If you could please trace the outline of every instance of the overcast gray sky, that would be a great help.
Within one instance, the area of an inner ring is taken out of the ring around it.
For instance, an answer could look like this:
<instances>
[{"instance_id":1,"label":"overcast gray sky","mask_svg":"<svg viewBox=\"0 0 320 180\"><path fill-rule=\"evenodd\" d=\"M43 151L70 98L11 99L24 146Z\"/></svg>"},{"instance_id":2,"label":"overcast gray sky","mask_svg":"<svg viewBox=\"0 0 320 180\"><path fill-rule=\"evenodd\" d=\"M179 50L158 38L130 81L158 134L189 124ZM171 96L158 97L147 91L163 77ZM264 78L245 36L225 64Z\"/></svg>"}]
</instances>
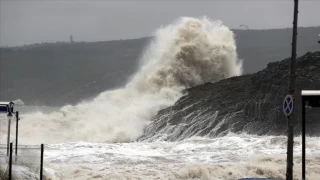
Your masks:
<instances>
[{"instance_id":1,"label":"overcast gray sky","mask_svg":"<svg viewBox=\"0 0 320 180\"><path fill-rule=\"evenodd\" d=\"M162 25L166 25L178 18L182 16L187 16L196 17L207 16L214 20L222 20L224 24L232 28L239 28L240 24L245 24L254 29L263 29L292 27L294 0L233 0L181 1L171 1L167 0L161 1L140 1L134 0L128 1L122 0L118 1L102 0L85 1L75 0L66 0L62 1L52 0L27 0L23 1L13 0L0 0L0 46L11 46L35 43L45 42L68 41L71 34L73 35L75 41L100 41L120 39L138 38L152 35L153 32ZM300 0L299 26L320 26L320 0Z\"/></svg>"}]
</instances>

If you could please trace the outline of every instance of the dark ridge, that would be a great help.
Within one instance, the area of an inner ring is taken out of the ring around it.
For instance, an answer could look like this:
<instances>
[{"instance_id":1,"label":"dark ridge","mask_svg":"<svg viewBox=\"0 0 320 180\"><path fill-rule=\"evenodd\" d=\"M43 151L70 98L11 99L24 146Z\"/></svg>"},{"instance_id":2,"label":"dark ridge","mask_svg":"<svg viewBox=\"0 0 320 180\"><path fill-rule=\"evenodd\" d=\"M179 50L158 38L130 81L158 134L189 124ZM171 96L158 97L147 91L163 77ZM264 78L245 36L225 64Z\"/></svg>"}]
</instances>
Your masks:
<instances>
[{"instance_id":1,"label":"dark ridge","mask_svg":"<svg viewBox=\"0 0 320 180\"><path fill-rule=\"evenodd\" d=\"M283 113L282 106L283 100L288 91L288 77L289 59L285 59L284 61L269 63L265 69L253 74L230 78L214 83L207 83L187 90L187 95L183 96L174 106L161 110L150 125L145 128L145 133L139 140L152 140L161 138L163 140L172 141L181 140L193 136L207 136L212 137L225 135L230 132L239 133L243 132L260 135L284 135L287 130L287 121ZM295 123L295 133L297 136L300 132L301 108L301 90L320 90L320 52L308 53L297 59L297 77L296 100L296 110L298 117ZM320 135L320 123L319 119L320 113L320 109L307 109L307 131L308 135Z\"/></svg>"}]
</instances>

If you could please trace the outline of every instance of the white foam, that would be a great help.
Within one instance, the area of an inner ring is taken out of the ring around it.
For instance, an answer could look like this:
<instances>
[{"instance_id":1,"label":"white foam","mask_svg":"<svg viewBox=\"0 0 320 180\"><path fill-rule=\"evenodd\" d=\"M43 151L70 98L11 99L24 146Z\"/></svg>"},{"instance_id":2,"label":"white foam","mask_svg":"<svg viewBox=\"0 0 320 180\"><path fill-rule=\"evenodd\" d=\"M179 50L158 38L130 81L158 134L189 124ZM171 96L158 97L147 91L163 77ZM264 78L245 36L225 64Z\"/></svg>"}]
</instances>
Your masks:
<instances>
[{"instance_id":1,"label":"white foam","mask_svg":"<svg viewBox=\"0 0 320 180\"><path fill-rule=\"evenodd\" d=\"M262 177L285 178L286 158L286 147L282 147L286 142L286 137L282 136L261 136L239 135L227 135L229 136L211 139L199 137L195 137L178 142L158 142L149 143L145 142L129 143L85 143L85 142L48 145L46 148L45 158L49 167L55 171L55 176L62 176L67 179L94 179L99 176L102 179L113 177L116 179L124 179L128 178L135 179L211 179L238 179L244 177ZM318 137L307 137L307 165L308 169L307 178L316 180L320 175L320 145ZM302 137L296 137L294 151L295 158L294 175L295 178L301 178L301 144L298 143Z\"/></svg>"},{"instance_id":2,"label":"white foam","mask_svg":"<svg viewBox=\"0 0 320 180\"><path fill-rule=\"evenodd\" d=\"M241 74L241 63L237 59L236 49L233 32L231 31L219 21L212 21L205 17L199 19L186 17L180 19L174 23L156 31L155 38L150 44L142 57L140 70L133 76L131 80L124 88L101 93L93 101L81 103L75 106L66 106L57 111L50 114L45 114L40 112L22 115L20 135L22 143L52 143L82 141L93 142L129 142L142 135L143 129L150 121L152 117L156 115L159 110L172 105L182 96L182 90L189 87L209 82L214 82L229 77Z\"/></svg>"}]
</instances>

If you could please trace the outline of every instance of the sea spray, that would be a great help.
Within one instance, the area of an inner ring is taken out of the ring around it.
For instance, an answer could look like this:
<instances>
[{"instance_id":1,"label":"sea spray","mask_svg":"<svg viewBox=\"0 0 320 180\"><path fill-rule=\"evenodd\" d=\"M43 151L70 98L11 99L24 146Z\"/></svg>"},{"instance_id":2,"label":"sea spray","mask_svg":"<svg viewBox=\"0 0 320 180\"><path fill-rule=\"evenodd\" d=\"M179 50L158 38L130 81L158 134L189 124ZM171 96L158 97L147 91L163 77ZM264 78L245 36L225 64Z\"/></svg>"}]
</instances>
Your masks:
<instances>
[{"instance_id":1,"label":"sea spray","mask_svg":"<svg viewBox=\"0 0 320 180\"><path fill-rule=\"evenodd\" d=\"M40 112L29 114L22 116L20 133L21 141L25 143L52 143L78 141L97 142L129 142L134 140L143 133L143 128L149 123L151 118L156 115L159 110L172 105L183 95L182 91L186 88L209 82L214 82L228 77L240 75L242 70L242 65L237 57L235 41L233 32L219 21L212 21L206 17L199 19L184 17L170 25L163 27L156 31L154 38L144 52L141 59L141 66L139 70L131 79L124 88L103 92L90 102L83 102L75 106L64 106L58 111L48 114L44 114Z\"/></svg>"}]
</instances>

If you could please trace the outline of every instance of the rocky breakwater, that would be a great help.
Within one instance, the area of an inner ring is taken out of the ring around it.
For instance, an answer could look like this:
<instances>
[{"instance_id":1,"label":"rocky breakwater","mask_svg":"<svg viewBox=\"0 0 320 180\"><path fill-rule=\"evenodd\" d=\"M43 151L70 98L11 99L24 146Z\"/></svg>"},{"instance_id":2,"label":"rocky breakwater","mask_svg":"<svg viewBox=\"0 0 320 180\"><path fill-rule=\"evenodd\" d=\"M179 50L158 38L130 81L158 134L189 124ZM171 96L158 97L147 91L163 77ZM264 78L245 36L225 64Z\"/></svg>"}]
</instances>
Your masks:
<instances>
[{"instance_id":1,"label":"rocky breakwater","mask_svg":"<svg viewBox=\"0 0 320 180\"><path fill-rule=\"evenodd\" d=\"M282 106L283 100L288 91L289 58L278 62L269 63L265 69L256 73L222 80L215 83L208 83L185 90L186 94L176 102L174 106L169 107L162 110L153 118L152 123L147 126L144 131L144 135L138 139L143 140L151 141L160 140L173 141L180 140L194 136L206 136L210 137L223 136L230 132L239 133L243 132L251 134L264 135L282 135L287 133L287 120L283 113ZM309 53L297 59L296 113L298 117L295 123L295 134L299 136L301 127L301 90L320 90L320 52ZM320 109L307 109L307 134L320 136Z\"/></svg>"}]
</instances>

